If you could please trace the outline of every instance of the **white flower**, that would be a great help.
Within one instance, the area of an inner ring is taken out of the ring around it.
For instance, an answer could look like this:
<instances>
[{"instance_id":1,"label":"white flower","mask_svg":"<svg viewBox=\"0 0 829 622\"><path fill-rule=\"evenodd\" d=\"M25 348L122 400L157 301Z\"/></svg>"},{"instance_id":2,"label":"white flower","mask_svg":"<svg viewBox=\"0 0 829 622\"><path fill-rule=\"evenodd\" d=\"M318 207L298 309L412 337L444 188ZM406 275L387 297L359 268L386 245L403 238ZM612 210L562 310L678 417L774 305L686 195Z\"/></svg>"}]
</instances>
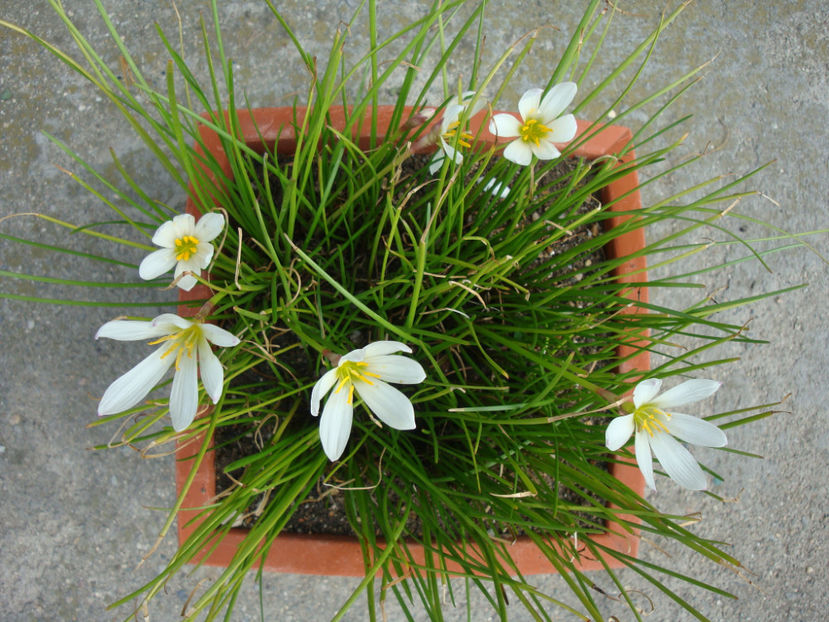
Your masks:
<instances>
[{"instance_id":1,"label":"white flower","mask_svg":"<svg viewBox=\"0 0 829 622\"><path fill-rule=\"evenodd\" d=\"M693 490L702 490L706 488L706 477L692 455L674 436L685 442L708 447L724 447L727 442L724 432L712 423L696 417L667 410L707 398L719 389L721 383L712 380L698 379L687 381L657 396L662 382L657 379L648 379L636 385L633 394L634 413L613 419L606 429L606 446L613 452L625 444L635 429L635 451L637 463L649 487L655 490L651 450L668 475L680 485Z\"/></svg>"},{"instance_id":2,"label":"white flower","mask_svg":"<svg viewBox=\"0 0 829 622\"><path fill-rule=\"evenodd\" d=\"M565 82L554 86L541 100L542 90L536 87L525 92L519 102L520 121L511 114L497 114L491 119L489 131L500 138L518 137L508 144L503 153L505 158L520 165L529 165L534 154L539 160L551 160L561 155L553 143L568 142L575 137L577 130L576 118L571 114L559 116L572 101L577 91L577 85L572 82Z\"/></svg>"},{"instance_id":3,"label":"white flower","mask_svg":"<svg viewBox=\"0 0 829 622\"><path fill-rule=\"evenodd\" d=\"M460 118L475 96L475 91L465 91L458 98L446 107L441 121L439 138L440 148L436 153L431 162L429 168L430 174L433 174L441 168L444 160L447 156L456 164L460 164L463 160L463 155L456 147L470 148L473 136L467 132L462 131ZM475 116L485 105L485 101L479 98L471 109L466 114L465 119L469 119Z\"/></svg>"},{"instance_id":4,"label":"white flower","mask_svg":"<svg viewBox=\"0 0 829 622\"><path fill-rule=\"evenodd\" d=\"M163 377L170 367L175 363L175 373L172 384L169 405L173 427L177 432L185 429L194 419L198 406L198 391L197 368L207 394L215 405L221 396L224 376L223 369L208 342L223 347L231 347L239 344L239 339L228 331L211 324L190 321L168 312L148 321L114 320L106 323L97 332L95 338L103 337L123 341L151 339L150 345L161 344L155 351L109 386L99 403L98 414L102 416L118 413L133 407L144 398Z\"/></svg>"},{"instance_id":5,"label":"white flower","mask_svg":"<svg viewBox=\"0 0 829 622\"><path fill-rule=\"evenodd\" d=\"M331 461L337 460L343 452L351 430L353 411L353 395L355 391L369 409L385 424L399 430L415 429L414 407L404 393L386 383L415 384L424 381L426 374L420 364L413 360L393 353L401 351L411 354L411 349L402 343L393 341L378 341L340 357L337 367L326 372L313 387L311 399L311 415L318 416L321 399L336 385L324 406L320 422L320 437L324 451Z\"/></svg>"},{"instance_id":6,"label":"white flower","mask_svg":"<svg viewBox=\"0 0 829 622\"><path fill-rule=\"evenodd\" d=\"M191 214L181 214L162 224L156 231L152 239L153 243L162 248L145 257L139 267L139 274L142 279L148 280L153 279L167 272L175 266L174 278L177 278L185 272L192 272L198 274L209 265L214 251L211 241L221 233L225 225L224 216L220 213L209 213L202 216L197 223ZM178 287L189 292L197 282L194 276L186 274L177 283Z\"/></svg>"}]
</instances>

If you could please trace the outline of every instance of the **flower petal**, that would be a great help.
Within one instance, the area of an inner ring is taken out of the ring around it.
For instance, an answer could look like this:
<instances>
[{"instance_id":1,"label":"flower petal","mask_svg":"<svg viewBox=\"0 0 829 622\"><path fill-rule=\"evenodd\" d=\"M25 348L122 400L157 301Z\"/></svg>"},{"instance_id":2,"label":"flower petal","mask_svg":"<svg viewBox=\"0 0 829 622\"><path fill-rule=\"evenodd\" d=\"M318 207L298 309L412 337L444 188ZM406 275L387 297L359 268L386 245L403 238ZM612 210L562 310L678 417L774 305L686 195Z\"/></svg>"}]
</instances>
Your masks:
<instances>
[{"instance_id":1,"label":"flower petal","mask_svg":"<svg viewBox=\"0 0 829 622\"><path fill-rule=\"evenodd\" d=\"M702 400L710 396L718 390L722 383L713 380L701 379L692 379L684 382L668 390L651 401L654 406L665 410Z\"/></svg>"},{"instance_id":2,"label":"flower petal","mask_svg":"<svg viewBox=\"0 0 829 622\"><path fill-rule=\"evenodd\" d=\"M364 348L359 348L349 352L346 354L341 356L338 363L338 367L349 361L356 362L362 362L366 357Z\"/></svg>"},{"instance_id":3,"label":"flower petal","mask_svg":"<svg viewBox=\"0 0 829 622\"><path fill-rule=\"evenodd\" d=\"M377 341L369 344L363 348L364 359L367 359L371 357L391 354L402 351L408 353L412 353L411 348L405 344L397 341Z\"/></svg>"},{"instance_id":4,"label":"flower petal","mask_svg":"<svg viewBox=\"0 0 829 622\"><path fill-rule=\"evenodd\" d=\"M519 165L526 166L531 163L532 155L532 151L528 145L521 139L517 139L508 144L503 153L503 156L507 159Z\"/></svg>"},{"instance_id":5,"label":"flower petal","mask_svg":"<svg viewBox=\"0 0 829 622\"><path fill-rule=\"evenodd\" d=\"M498 181L494 178L491 178L484 186L483 190L489 192L494 196L503 199L508 197L511 189L510 186ZM483 179L479 178L475 182L480 183Z\"/></svg>"},{"instance_id":6,"label":"flower petal","mask_svg":"<svg viewBox=\"0 0 829 622\"><path fill-rule=\"evenodd\" d=\"M540 140L538 146L533 143L528 143L528 145L533 154L540 160L550 160L558 157L562 154L552 143L545 139L546 140Z\"/></svg>"},{"instance_id":7,"label":"flower petal","mask_svg":"<svg viewBox=\"0 0 829 622\"><path fill-rule=\"evenodd\" d=\"M201 242L197 245L197 249L193 256L189 259L189 265L194 266L193 270L195 271L207 268L214 254L214 248L212 244L208 242Z\"/></svg>"},{"instance_id":8,"label":"flower petal","mask_svg":"<svg viewBox=\"0 0 829 622\"><path fill-rule=\"evenodd\" d=\"M520 99L518 104L519 112L523 120L526 121L530 118L535 118L540 105L540 101L542 93L542 89L538 88L531 88L524 93Z\"/></svg>"},{"instance_id":9,"label":"flower petal","mask_svg":"<svg viewBox=\"0 0 829 622\"><path fill-rule=\"evenodd\" d=\"M638 383L634 389L633 394L633 401L635 408L639 408L643 405L651 401L659 392L662 382L660 379L655 378L651 378Z\"/></svg>"},{"instance_id":10,"label":"flower petal","mask_svg":"<svg viewBox=\"0 0 829 622\"><path fill-rule=\"evenodd\" d=\"M225 221L223 214L216 212L211 212L206 214L202 215L195 227L195 237L201 242L210 242L221 234L224 229Z\"/></svg>"},{"instance_id":11,"label":"flower petal","mask_svg":"<svg viewBox=\"0 0 829 622\"><path fill-rule=\"evenodd\" d=\"M689 415L678 413L672 413L666 424L670 433L681 440L696 445L710 447L722 447L727 445L727 439L725 433L717 426L703 419Z\"/></svg>"},{"instance_id":12,"label":"flower petal","mask_svg":"<svg viewBox=\"0 0 829 622\"><path fill-rule=\"evenodd\" d=\"M609 424L606 429L606 445L609 450L614 451L623 446L634 432L634 419L632 414L614 418Z\"/></svg>"},{"instance_id":13,"label":"flower petal","mask_svg":"<svg viewBox=\"0 0 829 622\"><path fill-rule=\"evenodd\" d=\"M184 271L189 271L200 276L202 269L207 266L203 264L203 260L207 255L212 256L212 250L203 253L201 248L197 248L196 252L186 260L178 260L175 273L176 277ZM212 249L212 245L206 244L206 246Z\"/></svg>"},{"instance_id":14,"label":"flower petal","mask_svg":"<svg viewBox=\"0 0 829 622\"><path fill-rule=\"evenodd\" d=\"M489 125L489 132L500 138L510 138L520 136L521 122L511 114L501 113L493 116Z\"/></svg>"},{"instance_id":15,"label":"flower petal","mask_svg":"<svg viewBox=\"0 0 829 622\"><path fill-rule=\"evenodd\" d=\"M445 159L445 155L443 151L439 149L435 154L432 159L429 166L429 171L431 175L434 175L443 165Z\"/></svg>"},{"instance_id":16,"label":"flower petal","mask_svg":"<svg viewBox=\"0 0 829 622\"><path fill-rule=\"evenodd\" d=\"M206 392L214 404L218 402L221 396L223 388L223 368L217 356L213 353L207 339L201 339L198 343L198 362L199 374Z\"/></svg>"},{"instance_id":17,"label":"flower petal","mask_svg":"<svg viewBox=\"0 0 829 622\"><path fill-rule=\"evenodd\" d=\"M192 354L185 351L181 356L178 363L179 367L176 371L173 379L169 403L170 413L174 430L181 431L188 427L195 417L198 407L198 384L196 359Z\"/></svg>"},{"instance_id":18,"label":"flower petal","mask_svg":"<svg viewBox=\"0 0 829 622\"><path fill-rule=\"evenodd\" d=\"M201 329L204 336L209 342L221 347L232 347L238 345L241 340L232 333L213 324L205 323L201 325Z\"/></svg>"},{"instance_id":19,"label":"flower petal","mask_svg":"<svg viewBox=\"0 0 829 622\"><path fill-rule=\"evenodd\" d=\"M440 139L442 149L446 157L447 157L456 164L460 164L463 160L463 154L458 150L457 150L451 145L442 137Z\"/></svg>"},{"instance_id":20,"label":"flower petal","mask_svg":"<svg viewBox=\"0 0 829 622\"><path fill-rule=\"evenodd\" d=\"M391 427L400 430L410 430L416 427L413 407L410 401L404 394L394 387L379 380L374 380L372 384L357 380L354 385L356 391L368 407L382 422Z\"/></svg>"},{"instance_id":21,"label":"flower petal","mask_svg":"<svg viewBox=\"0 0 829 622\"><path fill-rule=\"evenodd\" d=\"M324 407L320 421L320 438L323 449L329 460L335 461L341 456L347 443L352 425L353 411L353 405L348 403L348 392L345 388L330 395Z\"/></svg>"},{"instance_id":22,"label":"flower petal","mask_svg":"<svg viewBox=\"0 0 829 622\"><path fill-rule=\"evenodd\" d=\"M311 414L316 417L319 413L319 408L321 400L330 390L333 387L337 380L336 367L326 372L315 384L312 390L311 401Z\"/></svg>"},{"instance_id":23,"label":"flower petal","mask_svg":"<svg viewBox=\"0 0 829 622\"><path fill-rule=\"evenodd\" d=\"M423 368L420 364L413 360L404 356L396 355L382 355L367 358L365 370L371 373L376 374L386 382L405 384L416 384L421 382L426 379L426 374Z\"/></svg>"},{"instance_id":24,"label":"flower petal","mask_svg":"<svg viewBox=\"0 0 829 622\"><path fill-rule=\"evenodd\" d=\"M166 326L159 326L150 321L114 320L101 325L95 336L95 340L102 337L122 341L132 341L150 339L167 335L174 331L169 331Z\"/></svg>"},{"instance_id":25,"label":"flower petal","mask_svg":"<svg viewBox=\"0 0 829 622\"><path fill-rule=\"evenodd\" d=\"M635 454L637 463L647 485L652 490L656 489L654 480L651 450L649 440L649 436L646 431L642 430L635 433Z\"/></svg>"},{"instance_id":26,"label":"flower petal","mask_svg":"<svg viewBox=\"0 0 829 622\"><path fill-rule=\"evenodd\" d=\"M707 483L705 475L690 452L669 434L656 432L650 442L651 446L656 457L668 475L681 486L693 490L702 490L706 488Z\"/></svg>"},{"instance_id":27,"label":"flower petal","mask_svg":"<svg viewBox=\"0 0 829 622\"><path fill-rule=\"evenodd\" d=\"M175 250L168 248L162 248L147 255L141 262L139 266L139 277L145 280L151 280L171 270L176 264Z\"/></svg>"},{"instance_id":28,"label":"flower petal","mask_svg":"<svg viewBox=\"0 0 829 622\"><path fill-rule=\"evenodd\" d=\"M184 291L190 291L198 282L195 276L191 274L185 274L186 270L200 275L200 269L194 270L186 265L187 262L179 261L176 266L174 275L174 279L178 279L177 286ZM183 274L185 275L180 278L178 277Z\"/></svg>"},{"instance_id":29,"label":"flower petal","mask_svg":"<svg viewBox=\"0 0 829 622\"><path fill-rule=\"evenodd\" d=\"M444 112L441 124L441 133L444 134L450 129L450 126L458 120L460 115L464 108L463 104L454 103L447 106Z\"/></svg>"},{"instance_id":30,"label":"flower petal","mask_svg":"<svg viewBox=\"0 0 829 622\"><path fill-rule=\"evenodd\" d=\"M158 246L165 248L173 249L175 241L178 237L178 228L173 220L163 222L155 232L152 239L152 243Z\"/></svg>"},{"instance_id":31,"label":"flower petal","mask_svg":"<svg viewBox=\"0 0 829 622\"><path fill-rule=\"evenodd\" d=\"M163 327L168 331L167 334L171 334L180 330L188 328L194 323L189 320L172 313L164 313L154 318L152 321L152 325L160 328Z\"/></svg>"},{"instance_id":32,"label":"flower petal","mask_svg":"<svg viewBox=\"0 0 829 622\"><path fill-rule=\"evenodd\" d=\"M546 138L550 141L556 143L563 143L571 141L575 136L577 132L577 123L574 115L569 114L561 117L549 124L548 128L552 131Z\"/></svg>"},{"instance_id":33,"label":"flower petal","mask_svg":"<svg viewBox=\"0 0 829 622\"><path fill-rule=\"evenodd\" d=\"M172 220L176 233L176 237L179 238L188 235L195 235L195 217L191 214L186 213L175 216Z\"/></svg>"},{"instance_id":34,"label":"flower petal","mask_svg":"<svg viewBox=\"0 0 829 622\"><path fill-rule=\"evenodd\" d=\"M540 120L543 124L547 125L559 116L572 101L576 94L577 90L577 85L572 82L564 82L554 86L541 101L539 107L539 116Z\"/></svg>"},{"instance_id":35,"label":"flower petal","mask_svg":"<svg viewBox=\"0 0 829 622\"><path fill-rule=\"evenodd\" d=\"M101 416L109 415L122 412L134 406L148 394L162 378L173 361L170 357L161 358L167 347L166 343L144 359L137 365L113 382L107 389L99 402L98 413Z\"/></svg>"}]
</instances>

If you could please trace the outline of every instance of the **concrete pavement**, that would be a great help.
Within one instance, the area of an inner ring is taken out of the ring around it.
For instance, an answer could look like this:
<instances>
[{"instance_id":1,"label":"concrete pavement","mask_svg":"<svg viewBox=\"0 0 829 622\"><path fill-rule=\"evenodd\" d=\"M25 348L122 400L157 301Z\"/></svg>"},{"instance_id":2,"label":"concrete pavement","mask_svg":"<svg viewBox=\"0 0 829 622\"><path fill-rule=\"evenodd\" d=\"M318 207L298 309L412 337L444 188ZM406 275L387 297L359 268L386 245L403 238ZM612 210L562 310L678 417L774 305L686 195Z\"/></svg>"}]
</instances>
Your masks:
<instances>
[{"instance_id":1,"label":"concrete pavement","mask_svg":"<svg viewBox=\"0 0 829 622\"><path fill-rule=\"evenodd\" d=\"M93 342L96 328L123 310L44 306L0 299L0 620L122 620L128 610L106 611L105 606L155 576L176 549L170 536L142 568L135 565L153 544L168 507L174 502L171 457L143 460L126 447L100 453L87 448L108 441L114 428L85 426L95 420L95 399L141 346ZM806 282L810 287L722 315L736 323L749 322L750 336L770 340L766 346L730 345L721 352L742 360L715 372L725 384L714 402L721 410L775 401L790 393L782 414L729 433L730 447L766 456L760 461L714 451L696 452L727 479L714 490L734 503L685 492L664 479L651 499L662 510L702 515L694 530L727 543L746 568L739 575L661 542L644 541L641 555L736 594L735 600L667 581L712 621L821 620L826 609L829 514L825 477L829 448L825 402L829 335L827 267L816 254L800 249L768 257L771 273L754 261L697 279L721 302ZM829 118L829 8L820 0L762 3L745 0L699 0L662 37L636 96L716 56L693 91L676 105L671 118L694 114L683 155L716 146L682 178L660 179L644 191L646 201L655 201L691 183L722 174L744 173L768 161L775 160L752 184L766 196L744 200L738 209L793 232L829 227L829 143L826 129ZM158 200L178 205L184 198L113 109L91 86L24 37L0 29L0 216L33 211L107 218L107 210L55 166L78 168L42 135L52 133L115 179L109 147ZM219 15L240 88L254 106L281 105L306 85L289 41L259 1L220 2ZM495 54L530 29L549 23L501 105L516 101L523 89L546 82L552 61L577 23L582 2L492 2L487 33L488 52ZM357 585L355 579L267 575L261 585L266 621L328 620ZM172 4L156 0L107 2L113 20L150 80L164 85L165 57L152 25L157 22L174 35L177 17ZM347 18L357 4L352 0L319 0L314 3L287 1L278 4L311 52L323 58L338 20ZM123 278L82 260L58 261L52 254L0 241L0 269L94 280ZM608 67L659 19L662 1L624 3L595 74ZM75 55L69 36L44 0L0 3L0 18L21 24ZM217 571L202 569L176 578L151 606L151 621L176 620L194 585ZM63 0L78 26L116 67L119 56L91 2ZM647 620L686 620L680 609L634 573L622 573L624 584L641 591L643 609L656 608ZM189 57L199 57L198 13L210 14L204 2L181 0L182 36ZM55 242L55 228L23 215L0 223L0 232ZM423 14L425 2L380 3L380 23L389 30ZM259 620L259 586L251 579L243 590L234 620ZM0 287L13 293L59 297L64 291L2 277ZM738 256L736 247L691 258L688 270ZM131 290L124 295L89 289L88 298L113 301L146 297L146 290ZM540 588L562 598L565 588L558 577L538 577ZM608 614L626 622L632 615L610 598L602 602ZM473 620L494 618L483 599L474 596ZM829 257L829 242L826 233L808 240ZM94 253L95 244L75 236L68 243ZM363 620L366 612L361 602L343 619ZM461 72L471 49L463 49L452 69ZM599 573L593 579L609 594L614 586ZM516 602L513 620L529 619ZM446 619L466 620L460 608ZM391 607L388 620L405 619ZM588 111L597 114L608 100Z\"/></svg>"}]
</instances>

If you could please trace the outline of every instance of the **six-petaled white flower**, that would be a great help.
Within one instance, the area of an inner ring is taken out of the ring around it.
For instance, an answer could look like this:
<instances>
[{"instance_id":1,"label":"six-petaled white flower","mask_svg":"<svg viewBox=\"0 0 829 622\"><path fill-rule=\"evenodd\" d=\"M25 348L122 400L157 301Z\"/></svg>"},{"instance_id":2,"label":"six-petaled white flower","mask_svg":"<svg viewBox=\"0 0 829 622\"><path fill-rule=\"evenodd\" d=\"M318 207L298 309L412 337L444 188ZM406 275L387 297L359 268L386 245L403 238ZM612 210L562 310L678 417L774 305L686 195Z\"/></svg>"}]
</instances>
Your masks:
<instances>
[{"instance_id":1,"label":"six-petaled white flower","mask_svg":"<svg viewBox=\"0 0 829 622\"><path fill-rule=\"evenodd\" d=\"M351 352L341 357L336 367L326 372L313 387L311 399L311 415L318 416L321 399L333 389L325 404L320 421L320 437L324 452L331 461L337 460L343 452L351 431L353 412L353 401L355 391L369 409L380 421L393 428L401 430L415 429L414 407L402 392L386 383L415 384L422 382L427 375L419 363L404 356L393 354L402 351L410 354L412 350L403 343L392 341L378 341Z\"/></svg>"},{"instance_id":2,"label":"six-petaled white flower","mask_svg":"<svg viewBox=\"0 0 829 622\"><path fill-rule=\"evenodd\" d=\"M523 94L518 104L521 121L511 114L502 113L495 115L490 122L489 131L500 138L516 138L508 144L503 153L504 157L520 165L529 165L534 154L539 160L549 160L558 157L560 153L553 143L568 142L575 137L577 129L575 117L571 114L559 116L575 97L577 86L574 82L564 82L555 86L542 98L542 90L538 88L530 89Z\"/></svg>"},{"instance_id":3,"label":"six-petaled white flower","mask_svg":"<svg viewBox=\"0 0 829 622\"><path fill-rule=\"evenodd\" d=\"M222 365L211 349L209 342L222 347L231 347L239 344L239 339L229 332L217 326L196 321L191 321L170 313L161 315L150 321L114 320L106 323L97 332L95 338L103 337L123 341L151 339L150 345L160 345L155 351L109 386L99 403L98 414L102 416L122 412L138 404L163 377L169 368L175 364L175 373L172 384L169 405L173 428L177 431L183 430L194 420L198 407L198 388L197 369L207 394L214 404L218 402L222 392L224 375Z\"/></svg>"},{"instance_id":4,"label":"six-petaled white flower","mask_svg":"<svg viewBox=\"0 0 829 622\"><path fill-rule=\"evenodd\" d=\"M185 272L199 273L208 266L215 250L210 242L221 233L225 225L224 216L220 213L208 213L201 216L197 224L192 214L181 214L162 224L156 231L152 239L153 243L162 248L145 257L139 267L139 274L142 279L148 280L153 279L167 272L175 266L174 278L182 277L177 281L177 287L189 292L197 282L194 276Z\"/></svg>"},{"instance_id":5,"label":"six-petaled white flower","mask_svg":"<svg viewBox=\"0 0 829 622\"><path fill-rule=\"evenodd\" d=\"M470 110L466 110L476 95L475 91L465 91L450 104L449 103L444 111L440 125L439 144L440 149L436 152L429 166L429 170L432 175L442 167L445 157L449 157L455 164L460 164L463 160L463 155L459 148L469 148L474 137L463 129L461 116L465 116L463 122L473 117L484 107L485 101L479 97Z\"/></svg>"},{"instance_id":6,"label":"six-petaled white flower","mask_svg":"<svg viewBox=\"0 0 829 622\"><path fill-rule=\"evenodd\" d=\"M701 379L688 380L658 396L661 380L649 379L637 384L633 392L634 413L615 418L606 428L606 446L613 452L625 444L635 431L635 453L637 462L648 486L655 490L651 450L668 475L680 485L693 490L702 490L706 488L706 477L691 453L673 437L692 444L710 447L724 447L727 442L724 432L712 423L696 417L667 410L708 398L722 385L717 381Z\"/></svg>"}]
</instances>

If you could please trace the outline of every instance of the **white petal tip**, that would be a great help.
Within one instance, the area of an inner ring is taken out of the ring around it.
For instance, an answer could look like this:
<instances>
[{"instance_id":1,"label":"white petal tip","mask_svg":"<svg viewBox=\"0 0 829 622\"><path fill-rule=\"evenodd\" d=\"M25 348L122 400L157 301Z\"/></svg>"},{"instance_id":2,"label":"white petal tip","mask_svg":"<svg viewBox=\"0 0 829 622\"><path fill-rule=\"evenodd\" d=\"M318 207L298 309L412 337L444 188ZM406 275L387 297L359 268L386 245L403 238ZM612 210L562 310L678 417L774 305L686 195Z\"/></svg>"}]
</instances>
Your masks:
<instances>
[{"instance_id":1,"label":"white petal tip","mask_svg":"<svg viewBox=\"0 0 829 622\"><path fill-rule=\"evenodd\" d=\"M612 451L616 451L626 443L634 432L634 426L633 415L625 415L623 416L614 418L608 425L606 429L606 434L605 443L608 449Z\"/></svg>"}]
</instances>

